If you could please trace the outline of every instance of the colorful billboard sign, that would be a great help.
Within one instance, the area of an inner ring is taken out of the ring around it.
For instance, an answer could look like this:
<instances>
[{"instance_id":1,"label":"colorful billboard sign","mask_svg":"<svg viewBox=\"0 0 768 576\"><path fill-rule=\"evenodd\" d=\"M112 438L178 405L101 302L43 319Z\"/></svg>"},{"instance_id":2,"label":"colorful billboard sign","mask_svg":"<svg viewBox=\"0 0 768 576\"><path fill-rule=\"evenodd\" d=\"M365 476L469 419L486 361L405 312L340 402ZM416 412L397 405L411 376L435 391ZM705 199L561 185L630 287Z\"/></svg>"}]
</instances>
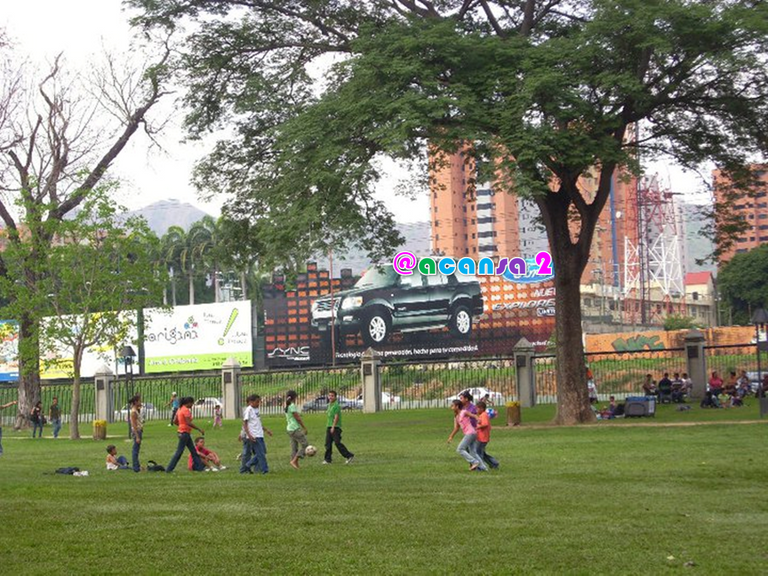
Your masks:
<instances>
[{"instance_id":1,"label":"colorful billboard sign","mask_svg":"<svg viewBox=\"0 0 768 576\"><path fill-rule=\"evenodd\" d=\"M228 358L233 357L244 367L253 366L251 301L228 302L175 307L169 313L159 309L146 310L144 328L144 361L145 373L177 372L219 369Z\"/></svg>"},{"instance_id":2,"label":"colorful billboard sign","mask_svg":"<svg viewBox=\"0 0 768 576\"><path fill-rule=\"evenodd\" d=\"M524 336L540 350L544 348L554 329L554 283L550 280L534 283L513 282L501 276L476 276L453 274L422 275L418 270L407 276L397 274L391 264L372 268L357 279L346 269L338 279L331 279L328 272L310 263L307 273L299 275L295 290L287 290L281 278L276 276L264 292L266 362L272 366L331 364L334 355L337 363L356 362L367 347L374 347L384 358L411 359L446 358L460 356L494 356L511 354L513 345Z\"/></svg>"},{"instance_id":3,"label":"colorful billboard sign","mask_svg":"<svg viewBox=\"0 0 768 576\"><path fill-rule=\"evenodd\" d=\"M14 321L0 321L0 381L6 382L17 381L19 375L18 352L18 323Z\"/></svg>"}]
</instances>

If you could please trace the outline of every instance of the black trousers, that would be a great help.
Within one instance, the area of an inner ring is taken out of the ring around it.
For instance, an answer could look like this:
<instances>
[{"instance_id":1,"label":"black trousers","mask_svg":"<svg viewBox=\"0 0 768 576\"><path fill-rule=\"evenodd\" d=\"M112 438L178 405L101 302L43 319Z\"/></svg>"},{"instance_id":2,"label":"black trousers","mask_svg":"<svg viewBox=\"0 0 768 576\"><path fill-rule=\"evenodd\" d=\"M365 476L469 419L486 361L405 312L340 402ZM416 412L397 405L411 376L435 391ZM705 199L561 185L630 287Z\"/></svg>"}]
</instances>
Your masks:
<instances>
[{"instance_id":1,"label":"black trousers","mask_svg":"<svg viewBox=\"0 0 768 576\"><path fill-rule=\"evenodd\" d=\"M330 426L327 429L325 445L325 456L324 458L326 462L332 462L332 450L334 443L340 454L345 458L349 458L353 456L342 442L341 439L342 431L340 427L335 427L332 434Z\"/></svg>"}]
</instances>

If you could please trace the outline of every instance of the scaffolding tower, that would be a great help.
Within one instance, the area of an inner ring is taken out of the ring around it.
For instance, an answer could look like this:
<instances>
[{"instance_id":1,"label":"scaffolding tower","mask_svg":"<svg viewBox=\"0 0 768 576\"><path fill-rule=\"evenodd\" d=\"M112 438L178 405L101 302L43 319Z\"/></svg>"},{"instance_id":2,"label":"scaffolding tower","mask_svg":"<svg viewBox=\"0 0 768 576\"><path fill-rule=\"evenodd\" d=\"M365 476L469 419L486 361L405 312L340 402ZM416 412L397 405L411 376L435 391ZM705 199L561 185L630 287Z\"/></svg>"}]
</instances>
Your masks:
<instances>
[{"instance_id":1,"label":"scaffolding tower","mask_svg":"<svg viewBox=\"0 0 768 576\"><path fill-rule=\"evenodd\" d=\"M636 234L625 235L624 256L625 265L623 290L625 322L633 324L661 324L666 315L673 313L685 314L685 259L684 234L681 210L675 200L676 194L661 186L658 176L638 180L635 201L628 204L627 220L636 224Z\"/></svg>"}]
</instances>

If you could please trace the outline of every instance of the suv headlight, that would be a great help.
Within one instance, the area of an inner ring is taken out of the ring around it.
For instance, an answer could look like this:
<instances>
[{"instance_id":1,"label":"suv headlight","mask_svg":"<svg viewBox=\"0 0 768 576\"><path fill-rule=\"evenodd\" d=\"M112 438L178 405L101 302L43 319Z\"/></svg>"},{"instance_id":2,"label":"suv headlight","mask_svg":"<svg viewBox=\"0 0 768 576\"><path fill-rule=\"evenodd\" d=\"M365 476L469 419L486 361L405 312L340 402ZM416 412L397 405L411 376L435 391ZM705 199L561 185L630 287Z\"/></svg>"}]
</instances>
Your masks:
<instances>
[{"instance_id":1,"label":"suv headlight","mask_svg":"<svg viewBox=\"0 0 768 576\"><path fill-rule=\"evenodd\" d=\"M364 299L360 296L356 296L354 297L346 297L343 301L341 307L343 310L347 310L361 307Z\"/></svg>"}]
</instances>

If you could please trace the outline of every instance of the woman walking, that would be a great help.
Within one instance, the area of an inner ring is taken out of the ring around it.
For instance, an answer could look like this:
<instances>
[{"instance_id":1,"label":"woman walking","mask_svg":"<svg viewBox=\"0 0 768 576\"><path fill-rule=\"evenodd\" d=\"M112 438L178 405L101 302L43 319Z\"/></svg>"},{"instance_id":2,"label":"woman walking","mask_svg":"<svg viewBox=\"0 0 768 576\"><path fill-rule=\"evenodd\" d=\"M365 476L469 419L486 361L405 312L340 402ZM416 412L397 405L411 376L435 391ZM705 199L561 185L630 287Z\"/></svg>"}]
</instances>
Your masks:
<instances>
[{"instance_id":1,"label":"woman walking","mask_svg":"<svg viewBox=\"0 0 768 576\"><path fill-rule=\"evenodd\" d=\"M35 438L36 433L39 429L39 436L37 437L42 438L43 429L44 423L44 417L42 411L42 403L38 401L32 410L30 415L30 419L33 424L33 432L32 437Z\"/></svg>"},{"instance_id":2,"label":"woman walking","mask_svg":"<svg viewBox=\"0 0 768 576\"><path fill-rule=\"evenodd\" d=\"M204 431L192 423L192 416L191 409L194 403L194 398L190 397L185 397L180 400L181 405L177 413L178 431L178 442L176 451L166 469L166 473L172 473L185 449L188 449L192 458L194 471L201 471L205 469L205 465L202 462L191 438L191 431L194 429L204 436Z\"/></svg>"},{"instance_id":3,"label":"woman walking","mask_svg":"<svg viewBox=\"0 0 768 576\"><path fill-rule=\"evenodd\" d=\"M473 415L466 409L462 405L461 400L454 400L452 403L452 409L454 413L454 428L449 437L446 443L450 444L457 432L461 429L464 435L462 440L458 446L457 451L470 465L470 471L478 470L487 471L487 468L477 453L475 447L477 436L477 431L476 427L477 417Z\"/></svg>"},{"instance_id":4,"label":"woman walking","mask_svg":"<svg viewBox=\"0 0 768 576\"><path fill-rule=\"evenodd\" d=\"M287 425L287 432L291 440L291 457L290 464L294 469L299 469L299 459L305 457L305 450L308 444L306 437L308 432L305 426L298 410L295 405L297 394L295 391L291 390L286 393L286 401L285 410Z\"/></svg>"},{"instance_id":5,"label":"woman walking","mask_svg":"<svg viewBox=\"0 0 768 576\"><path fill-rule=\"evenodd\" d=\"M129 416L131 431L131 435L133 440L132 461L132 468L134 472L140 472L140 452L143 435L143 422L141 414L142 403L140 395L136 395L130 399L130 412Z\"/></svg>"}]
</instances>

